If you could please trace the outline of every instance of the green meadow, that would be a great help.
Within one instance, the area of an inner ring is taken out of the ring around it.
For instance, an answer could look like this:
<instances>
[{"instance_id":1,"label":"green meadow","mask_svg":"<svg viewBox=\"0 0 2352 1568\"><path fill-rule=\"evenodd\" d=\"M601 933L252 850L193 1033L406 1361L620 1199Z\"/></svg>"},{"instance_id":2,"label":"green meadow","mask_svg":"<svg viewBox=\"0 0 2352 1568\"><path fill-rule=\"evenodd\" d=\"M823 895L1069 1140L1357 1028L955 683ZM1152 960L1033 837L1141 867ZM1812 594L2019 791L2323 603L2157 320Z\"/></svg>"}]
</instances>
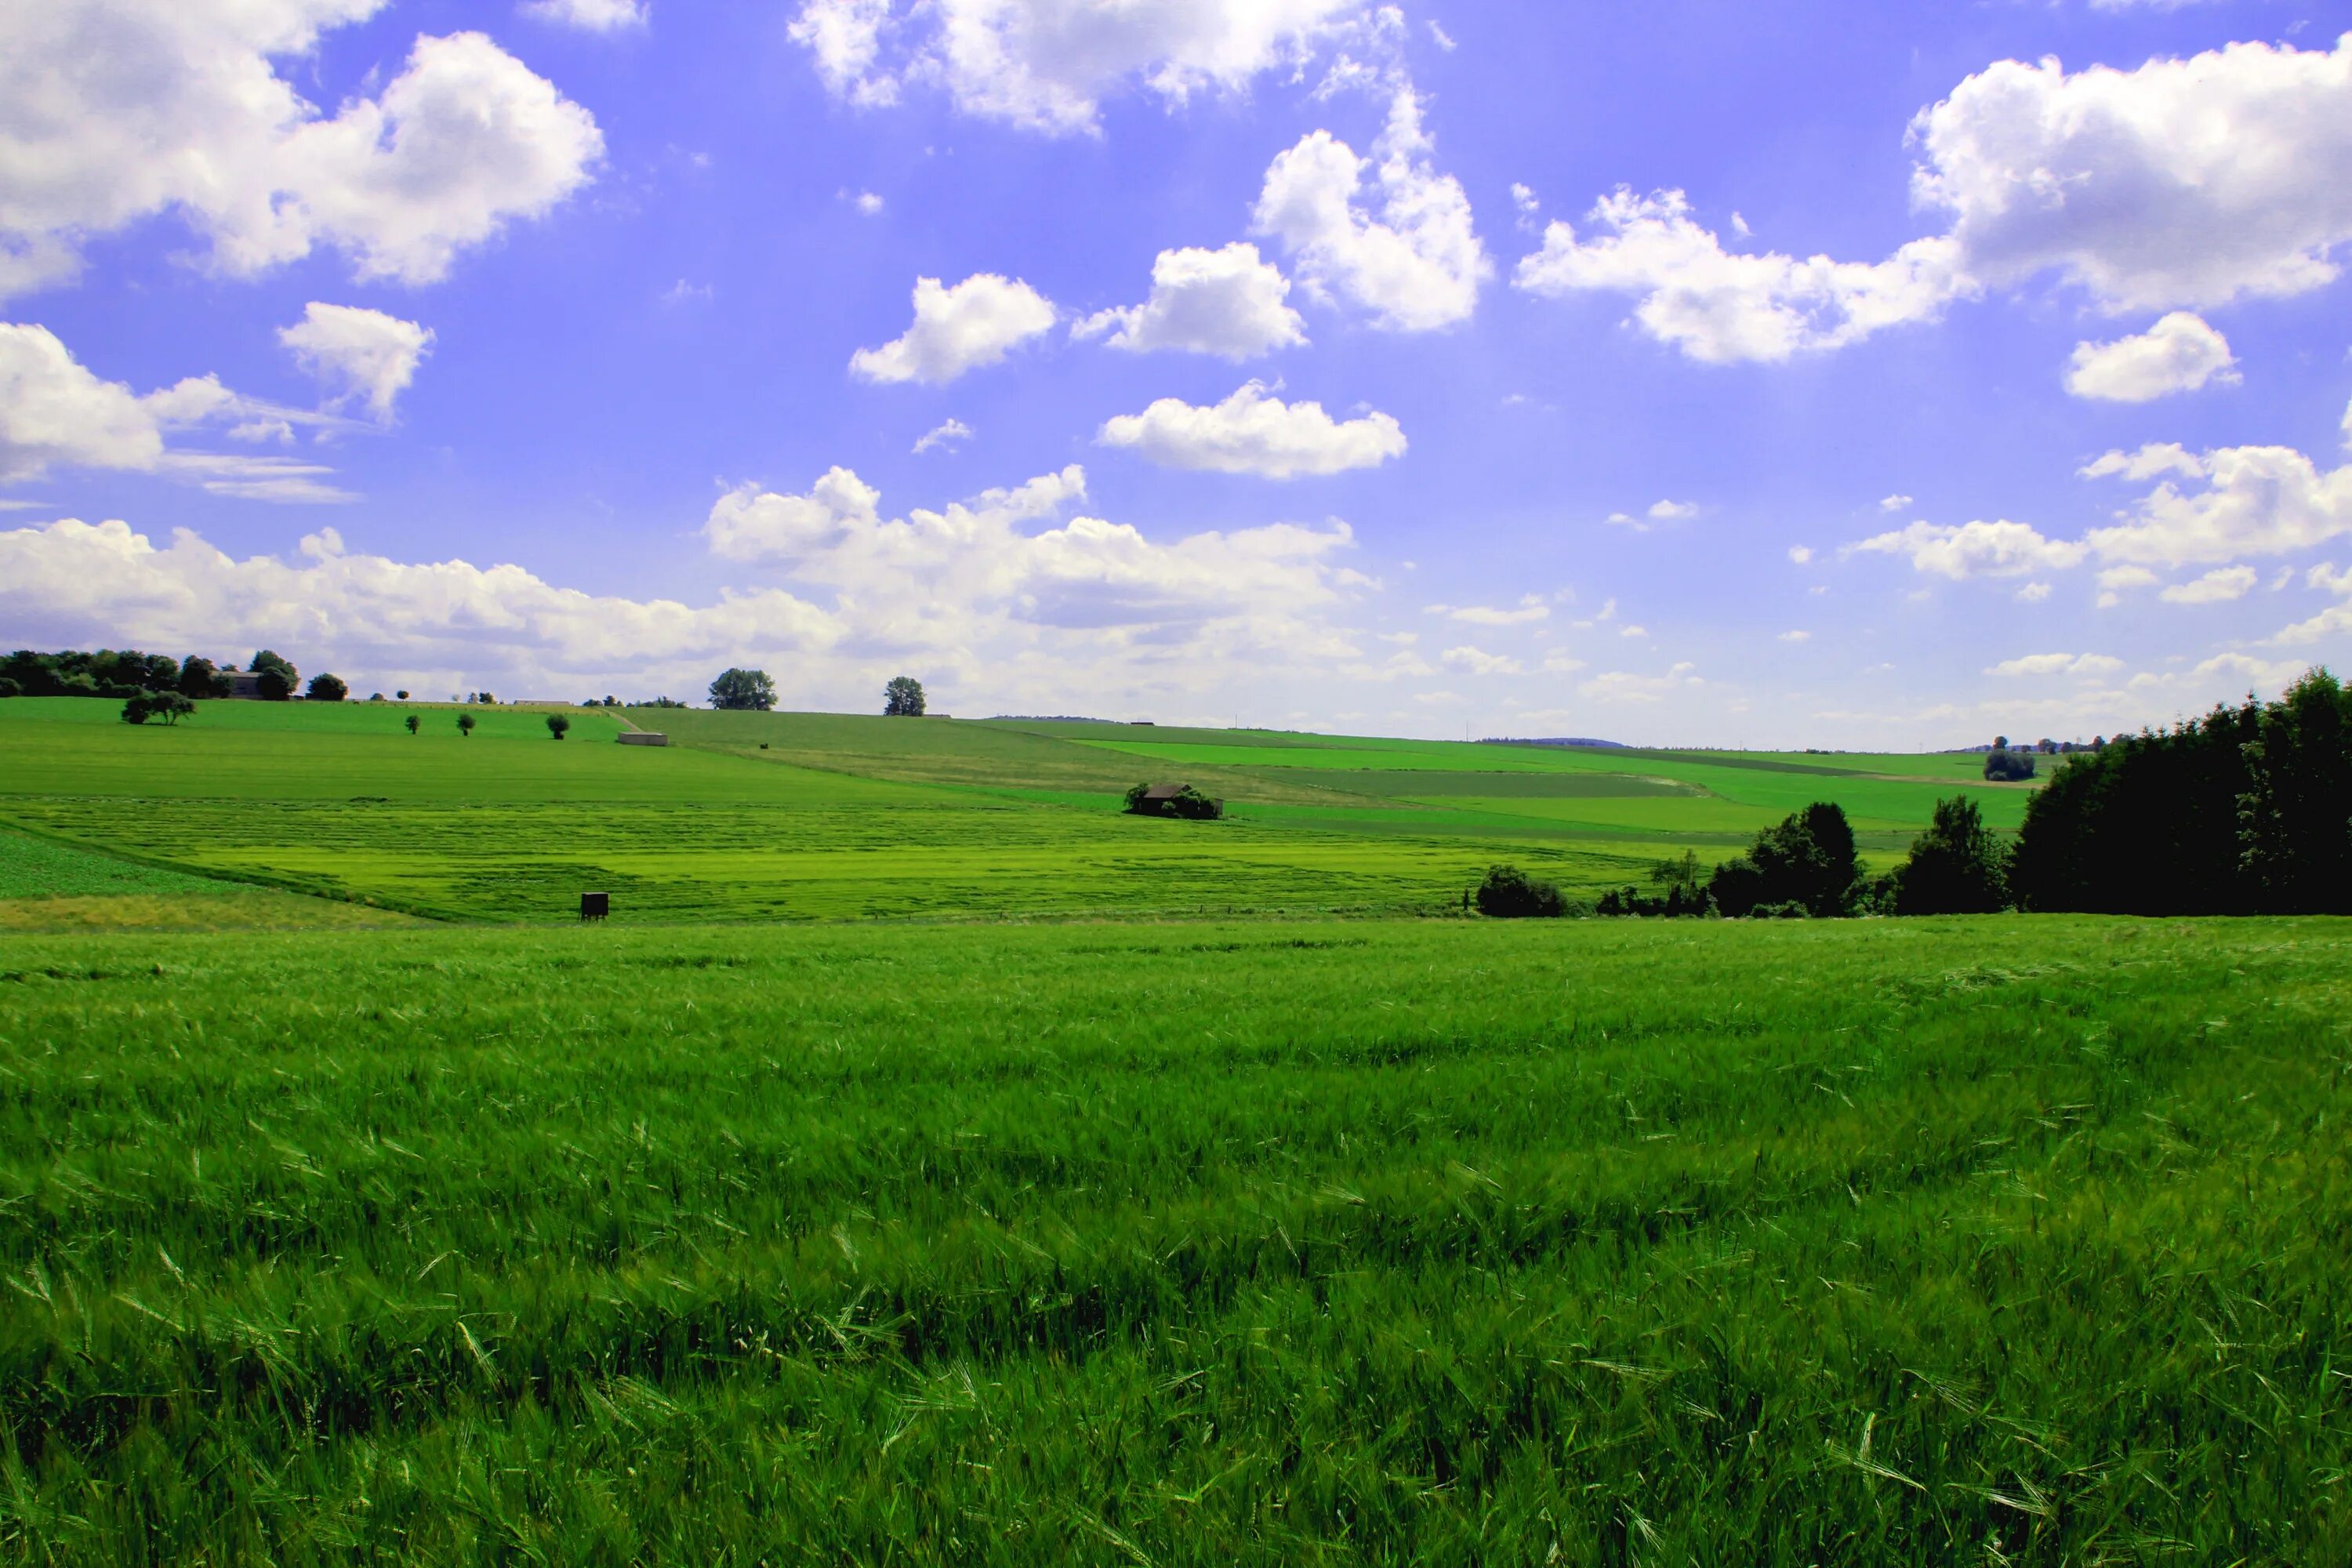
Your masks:
<instances>
[{"instance_id":1,"label":"green meadow","mask_svg":"<svg viewBox=\"0 0 2352 1568\"><path fill-rule=\"evenodd\" d=\"M2347 983L2352 935L2340 921L2138 922L2063 919L1801 923L1411 921L828 926L11 939L0 973L0 1548L26 1563L2337 1563L2352 1553Z\"/></svg>"},{"instance_id":2,"label":"green meadow","mask_svg":"<svg viewBox=\"0 0 2352 1568\"><path fill-rule=\"evenodd\" d=\"M1461 891L1502 859L1596 892L1685 849L1716 859L1798 805L1836 799L1882 866L1959 789L2013 827L2029 792L1974 782L1975 758L1592 751L1071 724L631 710L670 746L620 746L623 715L579 710L559 743L538 711L370 705L209 703L181 726L125 726L100 701L0 700L0 1561L31 1563L1844 1564L2297 1564L2352 1562L2352 923L2317 920L1477 921ZM1119 794L1139 779L1191 781L1229 801L1222 823L1125 817ZM573 921L583 889L614 894L611 924Z\"/></svg>"},{"instance_id":3,"label":"green meadow","mask_svg":"<svg viewBox=\"0 0 2352 1568\"><path fill-rule=\"evenodd\" d=\"M58 698L0 702L0 825L144 864L445 919L546 922L572 918L580 890L608 890L622 921L1280 912L1425 913L1454 907L1490 864L1518 861L1587 896L1631 880L1686 848L1719 859L1790 811L1823 797L1844 805L1872 860L1889 864L1927 822L1937 797L1968 788L1997 827L2014 827L2027 792L1967 782L1970 758L1777 759L1059 724L639 710L632 717L671 735L667 748L616 745L622 720L606 710L572 710L570 738L551 742L539 710L481 709L469 736L444 705L209 703L178 726L120 724L112 704ZM1226 822L1187 824L1124 817L1118 800L1133 782L1188 780L1230 803Z\"/></svg>"}]
</instances>

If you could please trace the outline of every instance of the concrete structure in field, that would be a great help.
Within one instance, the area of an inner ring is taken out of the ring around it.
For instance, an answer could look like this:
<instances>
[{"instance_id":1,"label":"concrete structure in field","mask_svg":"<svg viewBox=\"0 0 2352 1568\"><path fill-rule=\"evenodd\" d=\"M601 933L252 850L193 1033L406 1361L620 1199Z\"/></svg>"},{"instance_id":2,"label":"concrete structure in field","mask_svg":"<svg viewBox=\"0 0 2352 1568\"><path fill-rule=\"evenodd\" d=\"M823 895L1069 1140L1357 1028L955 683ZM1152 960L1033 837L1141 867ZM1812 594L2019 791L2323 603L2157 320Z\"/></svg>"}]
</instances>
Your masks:
<instances>
[{"instance_id":1,"label":"concrete structure in field","mask_svg":"<svg viewBox=\"0 0 2352 1568\"><path fill-rule=\"evenodd\" d=\"M619 742L625 745L667 746L667 735L662 732L634 731L625 731L618 737Z\"/></svg>"}]
</instances>

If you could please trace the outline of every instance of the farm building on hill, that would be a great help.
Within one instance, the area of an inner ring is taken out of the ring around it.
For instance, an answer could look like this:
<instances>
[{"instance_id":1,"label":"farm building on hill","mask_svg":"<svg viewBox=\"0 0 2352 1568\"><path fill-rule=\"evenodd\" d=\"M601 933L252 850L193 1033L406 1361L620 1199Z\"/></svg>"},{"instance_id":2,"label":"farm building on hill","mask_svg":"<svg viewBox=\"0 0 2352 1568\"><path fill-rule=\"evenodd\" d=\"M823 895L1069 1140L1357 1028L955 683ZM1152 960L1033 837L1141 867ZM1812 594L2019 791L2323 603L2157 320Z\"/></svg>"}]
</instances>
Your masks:
<instances>
[{"instance_id":1,"label":"farm building on hill","mask_svg":"<svg viewBox=\"0 0 2352 1568\"><path fill-rule=\"evenodd\" d=\"M230 670L223 673L231 684L227 695L233 699L257 700L264 697L260 688L260 676L255 672Z\"/></svg>"},{"instance_id":2,"label":"farm building on hill","mask_svg":"<svg viewBox=\"0 0 2352 1568\"><path fill-rule=\"evenodd\" d=\"M1190 784L1139 784L1130 789L1126 795L1127 810L1133 815L1176 817L1192 820L1215 820L1222 817L1223 801L1208 796Z\"/></svg>"},{"instance_id":3,"label":"farm building on hill","mask_svg":"<svg viewBox=\"0 0 2352 1568\"><path fill-rule=\"evenodd\" d=\"M620 743L626 745L667 746L667 733L651 731L629 731L621 733L618 738Z\"/></svg>"}]
</instances>

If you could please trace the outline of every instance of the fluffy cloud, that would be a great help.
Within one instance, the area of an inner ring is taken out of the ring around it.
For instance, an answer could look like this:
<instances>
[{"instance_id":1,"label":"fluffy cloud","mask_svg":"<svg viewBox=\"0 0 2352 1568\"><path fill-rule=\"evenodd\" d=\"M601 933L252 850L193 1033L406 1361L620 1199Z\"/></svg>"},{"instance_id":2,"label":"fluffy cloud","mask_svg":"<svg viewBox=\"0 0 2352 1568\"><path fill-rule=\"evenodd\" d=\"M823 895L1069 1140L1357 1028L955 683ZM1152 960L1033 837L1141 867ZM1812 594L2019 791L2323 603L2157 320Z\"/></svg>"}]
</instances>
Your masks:
<instances>
[{"instance_id":1,"label":"fluffy cloud","mask_svg":"<svg viewBox=\"0 0 2352 1568\"><path fill-rule=\"evenodd\" d=\"M998 363L1016 346L1050 330L1056 317L1054 306L1028 284L994 274L975 274L950 289L932 278L919 278L913 292L914 320L906 334L879 348L857 350L849 363L853 374L871 382L944 384L972 370Z\"/></svg>"},{"instance_id":2,"label":"fluffy cloud","mask_svg":"<svg viewBox=\"0 0 2352 1568\"><path fill-rule=\"evenodd\" d=\"M2087 654L2049 653L2012 658L1987 668L1984 673L1995 677L2044 677L2061 675L2103 677L2120 672L2125 667L2122 661L2112 657Z\"/></svg>"},{"instance_id":3,"label":"fluffy cloud","mask_svg":"<svg viewBox=\"0 0 2352 1568\"><path fill-rule=\"evenodd\" d=\"M1542 250L1521 259L1514 279L1518 288L1550 297L1596 290L1638 294L1633 318L1654 337L1703 362L1783 361L1801 352L1837 348L1890 326L1928 319L1970 286L1959 268L1957 247L1943 238L1912 241L1885 262L1870 264L1727 251L1717 236L1695 221L1685 193L1672 189L1643 197L1622 186L1594 206L1587 220L1601 232L1586 240L1564 219L1548 225Z\"/></svg>"},{"instance_id":4,"label":"fluffy cloud","mask_svg":"<svg viewBox=\"0 0 2352 1568\"><path fill-rule=\"evenodd\" d=\"M187 378L174 385L142 395L124 384L104 380L81 364L55 335L40 326L0 323L0 481L37 478L54 466L152 472L238 499L305 502L348 500L351 494L326 482L331 468L282 458L170 450L166 433L208 423L238 422L229 433L264 436L319 418L238 397L212 376Z\"/></svg>"},{"instance_id":5,"label":"fluffy cloud","mask_svg":"<svg viewBox=\"0 0 2352 1568\"><path fill-rule=\"evenodd\" d=\"M816 651L831 647L841 636L834 617L779 589L724 595L711 607L594 595L555 586L514 565L478 568L463 561L410 564L347 552L332 529L306 538L295 563L262 555L237 561L184 529L163 548L119 520L92 524L70 520L0 533L0 613L31 631L68 642L109 637L150 646L220 647L258 643L310 647L344 668L446 674L451 685L476 672L497 669L503 684L535 683L566 673L639 672L645 665L712 665L749 651Z\"/></svg>"},{"instance_id":6,"label":"fluffy cloud","mask_svg":"<svg viewBox=\"0 0 2352 1568\"><path fill-rule=\"evenodd\" d=\"M1952 299L2053 270L2079 284L2104 308L2118 310L2211 306L2244 295L2291 295L2323 286L2340 271L2333 253L2352 239L2352 187L2333 172L2352 164L2352 33L2328 53L2241 43L2184 59L2155 59L2131 72L2099 67L2069 76L2056 60L1999 63L1969 79L1913 121L1915 205L1948 218L1946 233L1912 241L1876 264L1732 252L1696 220L1681 191L1639 196L1622 188L1593 208L1590 240L1563 222L1549 226L1543 249L1520 262L1517 283L1542 294L1608 289L1639 296L1633 317L1653 335L1705 362L1780 361L1801 352L1841 347L1891 325L1931 319Z\"/></svg>"},{"instance_id":7,"label":"fluffy cloud","mask_svg":"<svg viewBox=\"0 0 2352 1568\"><path fill-rule=\"evenodd\" d=\"M912 448L912 454L917 455L971 438L973 430L959 419L951 416L918 439Z\"/></svg>"},{"instance_id":8,"label":"fluffy cloud","mask_svg":"<svg viewBox=\"0 0 2352 1568\"><path fill-rule=\"evenodd\" d=\"M2084 543L2047 539L2030 525L2006 521L1979 521L1958 526L1915 522L1905 529L1877 535L1848 548L1853 551L1905 555L1917 572L1959 580L1980 576L2016 576L2079 565L2089 551Z\"/></svg>"},{"instance_id":9,"label":"fluffy cloud","mask_svg":"<svg viewBox=\"0 0 2352 1568\"><path fill-rule=\"evenodd\" d=\"M1353 542L1344 523L1318 531L1285 524L1227 532L1209 531L1159 545L1133 528L1080 515L1036 533L1024 527L1054 517L1086 495L1084 469L1076 466L937 510L916 510L901 521L881 516L878 493L848 469L833 468L804 495L775 494L747 486L720 498L704 529L713 552L732 561L770 563L796 583L829 590L859 637L894 647L969 646L1019 626L1056 628L1110 658L1127 642L1183 642L1218 627L1237 645L1352 655L1311 616L1364 581L1335 562Z\"/></svg>"},{"instance_id":10,"label":"fluffy cloud","mask_svg":"<svg viewBox=\"0 0 2352 1568\"><path fill-rule=\"evenodd\" d=\"M2242 598L2256 584L2257 574L2251 566L2241 565L2213 570L2190 582L2164 588L2158 596L2165 602L2189 605L2200 605L2228 602Z\"/></svg>"},{"instance_id":11,"label":"fluffy cloud","mask_svg":"<svg viewBox=\"0 0 2352 1568\"><path fill-rule=\"evenodd\" d=\"M1075 468L940 510L886 518L871 486L836 468L803 495L780 495L746 486L719 499L704 528L715 554L774 580L725 590L705 604L591 595L549 583L521 566L405 563L348 551L331 529L305 539L299 557L235 559L184 530L161 543L121 522L64 521L0 532L0 618L40 644L108 641L178 647L292 646L354 678L436 688L483 683L555 694L581 687L693 689L724 663L767 662L798 696L847 700L916 657L947 691L982 682L1007 700L1069 700L1078 691L1164 701L1232 688L1271 668L1336 670L1363 657L1337 623L1366 581L1341 563L1354 544L1345 524L1203 531L1161 543L1097 518L1054 519L1084 496L1084 473Z\"/></svg>"},{"instance_id":12,"label":"fluffy cloud","mask_svg":"<svg viewBox=\"0 0 2352 1568\"><path fill-rule=\"evenodd\" d=\"M1465 606L1433 605L1425 607L1425 614L1444 616L1465 624L1492 626L1503 626L1538 622L1549 618L1549 608L1538 595L1524 595L1517 606L1509 608L1479 605Z\"/></svg>"},{"instance_id":13,"label":"fluffy cloud","mask_svg":"<svg viewBox=\"0 0 2352 1568\"><path fill-rule=\"evenodd\" d=\"M1378 411L1347 421L1334 421L1317 402L1284 403L1253 380L1218 405L1196 407L1173 397L1157 400L1140 414L1117 416L1105 423L1097 437L1103 445L1133 449L1162 467L1248 474L1281 479L1376 466L1406 451L1407 440L1396 419Z\"/></svg>"},{"instance_id":14,"label":"fluffy cloud","mask_svg":"<svg viewBox=\"0 0 2352 1568\"><path fill-rule=\"evenodd\" d=\"M1421 125L1418 102L1408 87L1395 91L1387 125L1368 161L1326 131L1315 131L1276 157L1268 169L1253 219L1253 232L1274 237L1296 258L1296 272L1313 296L1342 299L1369 311L1375 324L1391 331L1424 331L1467 320L1475 311L1478 288L1493 269L1474 227L1470 204L1457 179L1435 174L1430 159L1433 145ZM1375 200L1360 205L1357 199L1369 177Z\"/></svg>"},{"instance_id":15,"label":"fluffy cloud","mask_svg":"<svg viewBox=\"0 0 2352 1568\"><path fill-rule=\"evenodd\" d=\"M1301 62L1332 24L1363 10L1361 0L930 0L930 4L901 4L889 0L806 0L790 31L809 50L826 86L840 97L867 106L895 102L908 81L942 85L961 110L1054 135L1095 131L1102 99L1136 82L1174 105L1202 90L1239 91L1263 71Z\"/></svg>"},{"instance_id":16,"label":"fluffy cloud","mask_svg":"<svg viewBox=\"0 0 2352 1568\"><path fill-rule=\"evenodd\" d=\"M1470 645L1448 649L1441 655L1441 662L1445 667L1479 676L1496 675L1515 675L1523 673L1524 666L1512 657L1491 654Z\"/></svg>"},{"instance_id":17,"label":"fluffy cloud","mask_svg":"<svg viewBox=\"0 0 2352 1568\"><path fill-rule=\"evenodd\" d=\"M1074 336L1093 337L1108 333L1108 346L1137 352L1169 350L1215 354L1237 361L1306 342L1303 319L1285 302L1291 286L1274 264L1262 260L1255 245L1236 241L1217 250L1185 248L1161 251L1153 264L1151 293L1142 305L1104 310L1075 325Z\"/></svg>"},{"instance_id":18,"label":"fluffy cloud","mask_svg":"<svg viewBox=\"0 0 2352 1568\"><path fill-rule=\"evenodd\" d=\"M1695 673L1696 666L1688 661L1674 665L1664 676L1645 676L1631 672L1607 672L1582 682L1579 689L1583 696L1596 701L1617 703L1654 703L1685 690L1704 686L1706 682Z\"/></svg>"},{"instance_id":19,"label":"fluffy cloud","mask_svg":"<svg viewBox=\"0 0 2352 1568\"><path fill-rule=\"evenodd\" d=\"M649 15L646 0L525 0L520 13L530 19L600 33L609 33L646 25Z\"/></svg>"},{"instance_id":20,"label":"fluffy cloud","mask_svg":"<svg viewBox=\"0 0 2352 1568\"><path fill-rule=\"evenodd\" d=\"M2352 531L2352 463L2325 472L2305 455L2284 447L2227 447L2196 457L2169 446L2147 449L2132 459L2111 454L2084 471L2143 479L2161 471L2171 475L2138 500L2118 524L2089 532L2087 544L2106 561L2159 567L2229 562L2243 556L2286 553L2313 547Z\"/></svg>"},{"instance_id":21,"label":"fluffy cloud","mask_svg":"<svg viewBox=\"0 0 2352 1568\"><path fill-rule=\"evenodd\" d=\"M2339 176L2352 163L2352 34L2327 53L2244 43L2184 58L2157 58L2130 72L2097 67L2069 76L2056 60L1999 63L1970 78L1916 120L1911 134L1923 154L1914 191L1921 206L1946 211L1970 272L1990 282L2009 282L2056 268L2113 309L2217 305L2243 294L2298 294L2331 280L2339 270L2328 253L2352 238L2352 185Z\"/></svg>"},{"instance_id":22,"label":"fluffy cloud","mask_svg":"<svg viewBox=\"0 0 2352 1568\"><path fill-rule=\"evenodd\" d=\"M420 284L443 277L459 249L491 239L509 219L543 215L586 182L604 148L594 119L478 32L417 39L404 68L373 98L351 98L330 118L297 93L273 63L310 54L324 32L373 16L383 0L243 0L234 5L172 0L53 0L0 8L0 296L64 280L79 270L80 241L165 211L178 212L203 238L212 265L244 275L301 258L321 244L348 250L360 275Z\"/></svg>"},{"instance_id":23,"label":"fluffy cloud","mask_svg":"<svg viewBox=\"0 0 2352 1568\"><path fill-rule=\"evenodd\" d=\"M409 386L436 334L426 328L375 310L309 302L302 321L279 331L278 337L306 372L320 379L333 401L362 400L378 422L390 422L398 395Z\"/></svg>"},{"instance_id":24,"label":"fluffy cloud","mask_svg":"<svg viewBox=\"0 0 2352 1568\"><path fill-rule=\"evenodd\" d=\"M2066 390L2078 397L2136 403L2202 387L2210 382L2237 384L2236 363L2226 339L2200 317L2188 311L2174 311L2158 320L2147 332L2105 343L2081 342L2074 352L2065 380Z\"/></svg>"},{"instance_id":25,"label":"fluffy cloud","mask_svg":"<svg viewBox=\"0 0 2352 1568\"><path fill-rule=\"evenodd\" d=\"M2285 627L2270 640L2274 646L2294 647L2352 635L2352 571L2339 571L2330 563L2313 567L2305 577L2308 585L2337 595L2344 601L2325 610L2317 616Z\"/></svg>"}]
</instances>

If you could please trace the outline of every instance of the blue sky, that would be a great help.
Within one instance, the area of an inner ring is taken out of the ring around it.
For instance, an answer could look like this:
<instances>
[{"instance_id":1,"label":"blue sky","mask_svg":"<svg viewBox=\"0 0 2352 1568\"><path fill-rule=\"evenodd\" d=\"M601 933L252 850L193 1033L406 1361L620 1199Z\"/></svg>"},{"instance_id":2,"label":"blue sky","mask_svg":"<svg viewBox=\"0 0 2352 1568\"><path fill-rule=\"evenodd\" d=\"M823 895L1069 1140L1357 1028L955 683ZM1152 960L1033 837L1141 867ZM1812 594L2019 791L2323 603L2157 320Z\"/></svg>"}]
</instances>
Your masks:
<instances>
[{"instance_id":1,"label":"blue sky","mask_svg":"<svg viewBox=\"0 0 2352 1568\"><path fill-rule=\"evenodd\" d=\"M2352 651L2352 8L2291 1L1371 6L1334 0L815 0L718 6L648 1L59 0L0 17L0 641L247 653L264 643L369 689L546 696L694 694L730 663L768 668L790 706L866 710L903 670L954 713L1055 712L1422 734L1596 734L1647 742L1906 747L2114 730L2168 719Z\"/></svg>"}]
</instances>

